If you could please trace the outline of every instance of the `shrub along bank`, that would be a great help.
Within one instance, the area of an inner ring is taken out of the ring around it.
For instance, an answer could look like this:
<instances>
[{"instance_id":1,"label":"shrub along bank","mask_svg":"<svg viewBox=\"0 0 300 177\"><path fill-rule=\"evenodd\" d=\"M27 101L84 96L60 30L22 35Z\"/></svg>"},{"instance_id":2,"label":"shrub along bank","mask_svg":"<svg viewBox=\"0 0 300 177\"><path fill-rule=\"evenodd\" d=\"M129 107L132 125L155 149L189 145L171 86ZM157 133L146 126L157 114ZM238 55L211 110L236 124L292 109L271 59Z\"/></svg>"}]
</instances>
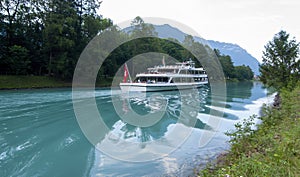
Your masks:
<instances>
[{"instance_id":1,"label":"shrub along bank","mask_svg":"<svg viewBox=\"0 0 300 177\"><path fill-rule=\"evenodd\" d=\"M221 156L214 162L207 166L207 168L199 172L196 176L244 176L242 177L251 176L257 177L262 176L300 176L300 117L300 83L293 91L282 90L281 93L280 104L275 107L268 107L264 108L264 116L261 117L262 123L257 126L257 130L250 129L253 124L253 118L246 119L241 123L236 125L236 130L232 132L227 132L226 134L231 137L231 150L226 154Z\"/></svg>"}]
</instances>

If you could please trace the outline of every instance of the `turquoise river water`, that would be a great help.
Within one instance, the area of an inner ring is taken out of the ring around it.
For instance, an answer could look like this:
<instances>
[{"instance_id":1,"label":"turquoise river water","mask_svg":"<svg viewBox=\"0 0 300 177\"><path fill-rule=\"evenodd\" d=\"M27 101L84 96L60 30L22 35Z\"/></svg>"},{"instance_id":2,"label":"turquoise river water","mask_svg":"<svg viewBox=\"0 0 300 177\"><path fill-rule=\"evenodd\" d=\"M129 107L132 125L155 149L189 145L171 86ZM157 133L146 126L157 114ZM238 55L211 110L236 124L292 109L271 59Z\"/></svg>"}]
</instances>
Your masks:
<instances>
[{"instance_id":1,"label":"turquoise river water","mask_svg":"<svg viewBox=\"0 0 300 177\"><path fill-rule=\"evenodd\" d=\"M137 94L123 97L121 93L107 89L97 89L94 93L97 107L106 129L98 127L93 135L97 138L96 143L90 142L86 135L84 122L89 122L89 116L94 114L83 113L83 123L79 121L74 111L71 89L8 90L0 92L0 177L13 176L185 176L192 175L195 167L204 166L207 161L215 157L221 152L229 148L228 139L223 133L232 129L237 122L254 114L258 115L261 107L264 103L269 104L272 100L272 95L268 95L266 89L258 82L241 82L239 83L227 83L226 102L221 103L225 109L212 104L210 87L205 86L197 90L183 92L171 91L157 93ZM121 117L126 115L130 109L145 119L140 125L131 122ZM155 115L160 114L159 119L146 125L141 124ZM223 111L224 115L218 117L214 116L210 117L211 111ZM97 132L99 128L99 138Z\"/></svg>"}]
</instances>

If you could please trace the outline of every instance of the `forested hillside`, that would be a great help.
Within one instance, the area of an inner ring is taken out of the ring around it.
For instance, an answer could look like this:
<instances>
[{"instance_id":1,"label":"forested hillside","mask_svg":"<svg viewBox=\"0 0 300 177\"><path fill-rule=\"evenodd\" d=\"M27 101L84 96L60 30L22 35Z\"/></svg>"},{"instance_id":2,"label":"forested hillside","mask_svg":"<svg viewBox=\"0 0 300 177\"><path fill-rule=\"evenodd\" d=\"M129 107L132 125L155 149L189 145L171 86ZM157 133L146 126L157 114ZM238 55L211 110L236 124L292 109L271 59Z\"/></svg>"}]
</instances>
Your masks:
<instances>
[{"instance_id":1,"label":"forested hillside","mask_svg":"<svg viewBox=\"0 0 300 177\"><path fill-rule=\"evenodd\" d=\"M0 7L1 20L0 25L0 75L25 75L48 76L70 81L72 79L74 70L81 53L87 45L95 36L100 35L109 27L116 32L115 38L129 39L135 35L146 34L151 37L132 40L116 48L106 59L98 73L98 80L110 80L121 66L128 60L135 56L143 53L152 52L163 53L180 61L182 61L190 58L195 60L195 57L187 50L182 46L188 46L197 48L204 53L207 52L208 46L195 41L192 36L187 35L181 43L175 39L164 39L158 38L158 35L153 25L144 23L143 18L137 17L132 21L132 30L130 33L122 31L117 27L113 25L112 20L103 17L99 14L101 3L96 0L47 0L49 1L35 0L30 1L24 0L6 0L1 2ZM146 65L151 66L151 58L144 62L140 62L141 65ZM135 71L139 71L132 67L128 69ZM250 79L245 77L240 80ZM238 70L232 70L231 72L235 72ZM198 62L197 66L202 65Z\"/></svg>"}]
</instances>

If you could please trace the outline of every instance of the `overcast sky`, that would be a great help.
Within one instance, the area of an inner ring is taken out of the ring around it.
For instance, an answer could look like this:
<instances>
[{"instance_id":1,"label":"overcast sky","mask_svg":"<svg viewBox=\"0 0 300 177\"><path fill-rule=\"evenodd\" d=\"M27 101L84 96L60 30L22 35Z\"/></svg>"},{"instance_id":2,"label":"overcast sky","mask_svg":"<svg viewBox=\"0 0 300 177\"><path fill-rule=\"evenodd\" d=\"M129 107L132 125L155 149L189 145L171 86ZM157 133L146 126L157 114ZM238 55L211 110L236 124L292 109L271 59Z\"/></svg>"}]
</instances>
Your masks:
<instances>
[{"instance_id":1,"label":"overcast sky","mask_svg":"<svg viewBox=\"0 0 300 177\"><path fill-rule=\"evenodd\" d=\"M112 19L115 24L134 19L136 16L147 17L160 17L175 20L188 26L197 32L202 38L225 42L234 43L239 45L260 61L262 56L262 52L268 41L272 40L273 36L281 30L287 31L291 37L296 37L297 42L300 42L300 0L181 0L183 1L175 0L103 0L100 9L100 14L107 18Z\"/></svg>"}]
</instances>

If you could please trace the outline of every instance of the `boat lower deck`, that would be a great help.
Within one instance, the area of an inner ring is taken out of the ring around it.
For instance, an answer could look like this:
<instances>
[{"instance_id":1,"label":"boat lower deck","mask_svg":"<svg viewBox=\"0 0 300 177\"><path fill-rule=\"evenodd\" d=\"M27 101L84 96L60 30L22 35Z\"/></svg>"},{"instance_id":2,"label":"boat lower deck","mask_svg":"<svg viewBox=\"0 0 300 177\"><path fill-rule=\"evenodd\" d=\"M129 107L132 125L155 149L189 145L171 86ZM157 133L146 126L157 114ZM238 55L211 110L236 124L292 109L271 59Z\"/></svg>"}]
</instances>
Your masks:
<instances>
[{"instance_id":1,"label":"boat lower deck","mask_svg":"<svg viewBox=\"0 0 300 177\"><path fill-rule=\"evenodd\" d=\"M204 82L183 83L171 83L167 84L163 83L162 84L158 83L120 83L120 87L122 91L127 92L146 92L165 91L175 90L190 89L197 88L202 86L203 85L208 84L208 81L204 81Z\"/></svg>"}]
</instances>

